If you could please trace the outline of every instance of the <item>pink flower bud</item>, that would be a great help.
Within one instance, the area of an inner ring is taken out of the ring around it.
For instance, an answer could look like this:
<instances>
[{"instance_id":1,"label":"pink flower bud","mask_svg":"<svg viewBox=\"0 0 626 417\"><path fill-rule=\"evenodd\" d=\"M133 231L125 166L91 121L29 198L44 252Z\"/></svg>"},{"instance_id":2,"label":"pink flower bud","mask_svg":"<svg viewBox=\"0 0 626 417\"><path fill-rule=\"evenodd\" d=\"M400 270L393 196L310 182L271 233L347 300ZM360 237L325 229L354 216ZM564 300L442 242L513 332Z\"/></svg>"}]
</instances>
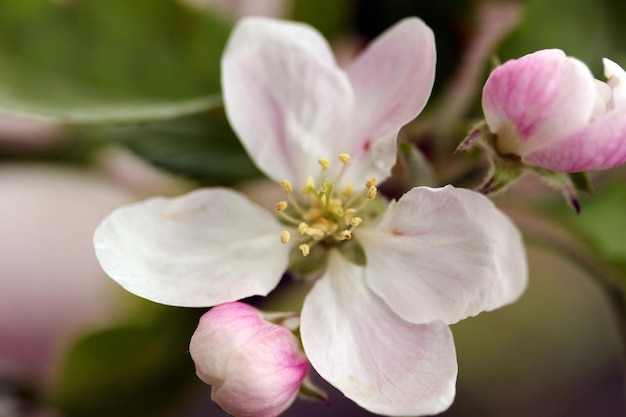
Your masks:
<instances>
[{"instance_id":1,"label":"pink flower bud","mask_svg":"<svg viewBox=\"0 0 626 417\"><path fill-rule=\"evenodd\" d=\"M610 81L606 83L596 80L587 66L579 60L566 56L561 50L542 50L505 63L494 70L484 86L482 104L489 130L497 135L496 150L501 154L511 154L519 156L524 163L556 171L569 172L608 169L626 161L626 101L624 97L624 87L626 76L623 69L613 62L605 60L605 74Z\"/></svg>"},{"instance_id":2,"label":"pink flower bud","mask_svg":"<svg viewBox=\"0 0 626 417\"><path fill-rule=\"evenodd\" d=\"M211 398L227 412L238 417L273 417L278 415L290 406L296 398L300 386L307 373L307 361L300 351L298 342L294 335L284 327L265 321L257 310L250 306L239 302L233 302L218 305L202 316L190 343L190 352L196 366L196 372L200 379L212 386Z\"/></svg>"}]
</instances>

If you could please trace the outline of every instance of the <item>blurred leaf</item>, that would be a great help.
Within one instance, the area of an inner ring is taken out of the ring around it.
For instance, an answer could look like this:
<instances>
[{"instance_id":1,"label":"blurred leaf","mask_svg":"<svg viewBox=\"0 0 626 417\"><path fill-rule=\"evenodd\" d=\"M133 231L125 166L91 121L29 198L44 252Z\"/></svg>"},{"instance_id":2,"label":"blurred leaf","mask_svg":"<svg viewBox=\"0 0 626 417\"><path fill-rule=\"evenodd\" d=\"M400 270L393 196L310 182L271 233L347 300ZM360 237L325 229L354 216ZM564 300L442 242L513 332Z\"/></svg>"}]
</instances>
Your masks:
<instances>
[{"instance_id":1,"label":"blurred leaf","mask_svg":"<svg viewBox=\"0 0 626 417\"><path fill-rule=\"evenodd\" d=\"M571 226L582 234L586 239L603 256L610 260L626 262L626 218L625 214L626 200L626 189L622 183L617 182L605 185L593 198L584 200L582 214L571 222Z\"/></svg>"},{"instance_id":2,"label":"blurred leaf","mask_svg":"<svg viewBox=\"0 0 626 417\"><path fill-rule=\"evenodd\" d=\"M229 32L227 25L210 17L192 12L172 0L81 0L61 7L48 0L5 0L0 3L0 106L10 111L73 123L111 122L170 117L198 112L216 106L215 94L219 92L219 68L220 56Z\"/></svg>"},{"instance_id":3,"label":"blurred leaf","mask_svg":"<svg viewBox=\"0 0 626 417\"><path fill-rule=\"evenodd\" d=\"M188 343L201 314L199 310L166 308L159 319L148 325L122 325L93 333L78 341L68 354L58 382L55 401L64 415L70 417L150 417L166 415L196 379L193 363L188 353Z\"/></svg>"},{"instance_id":4,"label":"blurred leaf","mask_svg":"<svg viewBox=\"0 0 626 417\"><path fill-rule=\"evenodd\" d=\"M502 44L498 54L504 60L518 57L540 49L553 48L563 49L567 54L577 57L587 63L599 77L601 73L601 58L607 56L622 64L626 59L626 53L623 47L623 40L626 35L626 27L623 23L626 18L626 5L623 0L598 0L591 2L587 0L527 0L525 4L524 18L520 26L507 41Z\"/></svg>"},{"instance_id":5,"label":"blurred leaf","mask_svg":"<svg viewBox=\"0 0 626 417\"><path fill-rule=\"evenodd\" d=\"M345 29L345 23L352 8L355 0L344 0L340 1L332 0L318 0L314 2L307 0L294 0L292 10L291 17L293 20L305 22L313 26L322 33L326 37L331 40Z\"/></svg>"},{"instance_id":6,"label":"blurred leaf","mask_svg":"<svg viewBox=\"0 0 626 417\"><path fill-rule=\"evenodd\" d=\"M232 131L224 114L222 107L205 114L172 120L130 125L108 126L86 131L86 134L98 140L116 141L122 144L146 160L168 171L207 183L230 182L263 176L250 159L238 139Z\"/></svg>"}]
</instances>

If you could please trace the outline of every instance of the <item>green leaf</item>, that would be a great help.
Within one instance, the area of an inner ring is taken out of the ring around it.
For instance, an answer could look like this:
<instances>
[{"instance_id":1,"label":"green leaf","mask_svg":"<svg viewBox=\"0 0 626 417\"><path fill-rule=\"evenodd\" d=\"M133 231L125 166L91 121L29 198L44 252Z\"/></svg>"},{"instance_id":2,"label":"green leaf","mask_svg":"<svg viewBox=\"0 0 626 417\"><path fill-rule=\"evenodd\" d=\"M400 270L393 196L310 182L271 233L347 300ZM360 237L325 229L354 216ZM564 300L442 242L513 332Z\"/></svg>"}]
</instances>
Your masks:
<instances>
[{"instance_id":1,"label":"green leaf","mask_svg":"<svg viewBox=\"0 0 626 417\"><path fill-rule=\"evenodd\" d=\"M53 400L66 417L150 417L171 414L171 409L196 379L193 363L188 352L189 341L201 314L200 310L164 308L160 317L149 324L127 324L95 332L78 341L68 353L64 364Z\"/></svg>"},{"instance_id":2,"label":"green leaf","mask_svg":"<svg viewBox=\"0 0 626 417\"><path fill-rule=\"evenodd\" d=\"M231 182L263 176L251 160L229 125L222 108L217 108L210 112L195 116L177 119L130 125L108 126L86 130L85 134L99 141L117 142L122 144L150 163L176 174L182 175L206 183Z\"/></svg>"},{"instance_id":3,"label":"green leaf","mask_svg":"<svg viewBox=\"0 0 626 417\"><path fill-rule=\"evenodd\" d=\"M81 0L61 7L48 0L5 0L0 4L0 109L70 123L102 123L174 117L203 111L216 105L219 91L219 62L229 31L227 25L208 16L195 13L173 0Z\"/></svg>"}]
</instances>

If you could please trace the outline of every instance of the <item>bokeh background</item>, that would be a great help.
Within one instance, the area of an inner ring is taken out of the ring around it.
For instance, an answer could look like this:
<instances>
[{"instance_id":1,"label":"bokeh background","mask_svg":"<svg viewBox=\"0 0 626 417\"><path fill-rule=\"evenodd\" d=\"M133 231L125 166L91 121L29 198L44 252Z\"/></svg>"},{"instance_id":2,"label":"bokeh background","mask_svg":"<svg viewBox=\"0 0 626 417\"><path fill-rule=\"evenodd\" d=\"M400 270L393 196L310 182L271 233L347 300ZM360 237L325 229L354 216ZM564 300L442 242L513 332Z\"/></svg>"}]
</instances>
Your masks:
<instances>
[{"instance_id":1,"label":"bokeh background","mask_svg":"<svg viewBox=\"0 0 626 417\"><path fill-rule=\"evenodd\" d=\"M438 49L437 81L430 101L422 116L404 128L399 139L407 145L393 178L380 189L391 198L414 184L476 186L487 168L481 153L452 154L474 121L480 119L480 89L494 63L545 48L560 48L586 62L599 79L603 79L601 57L608 57L626 67L626 3L622 0L245 0L0 0L0 417L80 417L225 416L210 399L210 388L197 380L187 346L203 309L184 309L155 305L126 293L101 271L93 253L91 238L97 224L116 207L154 195L176 195L197 187L219 184L238 188L259 196L263 177L250 161L228 125L219 101L219 58L232 25L243 15L261 15L305 21L328 37L340 63L346 64L374 37L404 16L419 16L434 30ZM620 417L626 414L624 371L624 300L617 295L626 284L626 167L592 175L596 194L581 196L582 214L576 215L563 201L559 193L533 178L524 179L495 200L523 230L529 253L531 285L518 303L453 325L459 364L458 395L446 417ZM320 381L331 397L330 405L299 399L285 416L369 416L366 412ZM265 307L297 306L302 295L280 289L268 300L250 300Z\"/></svg>"}]
</instances>

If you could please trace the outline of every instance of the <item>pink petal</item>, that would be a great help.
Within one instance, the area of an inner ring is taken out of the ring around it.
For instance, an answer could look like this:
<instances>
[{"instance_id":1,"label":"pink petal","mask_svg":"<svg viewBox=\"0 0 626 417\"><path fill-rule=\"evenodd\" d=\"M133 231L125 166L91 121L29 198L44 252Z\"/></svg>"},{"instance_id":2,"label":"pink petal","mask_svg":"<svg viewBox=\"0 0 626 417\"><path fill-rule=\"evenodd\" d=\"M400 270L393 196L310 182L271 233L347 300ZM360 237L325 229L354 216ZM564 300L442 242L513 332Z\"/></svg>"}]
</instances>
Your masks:
<instances>
[{"instance_id":1,"label":"pink petal","mask_svg":"<svg viewBox=\"0 0 626 417\"><path fill-rule=\"evenodd\" d=\"M524 162L557 171L568 172L577 172L591 170L603 170L611 168L626 162L626 108L621 108L613 111L586 127L570 135L559 141L532 151L523 158Z\"/></svg>"},{"instance_id":2,"label":"pink petal","mask_svg":"<svg viewBox=\"0 0 626 417\"><path fill-rule=\"evenodd\" d=\"M516 60L511 60L496 68L489 77L483 89L483 108L486 119L491 131L498 134L500 151L524 155L529 149L557 140L589 123L595 104L597 92L593 75L583 63L573 58L567 57L561 50L543 50L525 56Z\"/></svg>"},{"instance_id":3,"label":"pink petal","mask_svg":"<svg viewBox=\"0 0 626 417\"><path fill-rule=\"evenodd\" d=\"M290 247L280 243L280 233L283 228L269 212L253 204L240 194L224 189L203 189L174 199L154 198L118 209L103 221L96 231L94 241L97 256L105 272L130 292L156 302L180 306L210 306L254 295L265 295L277 285L287 265Z\"/></svg>"},{"instance_id":4,"label":"pink petal","mask_svg":"<svg viewBox=\"0 0 626 417\"><path fill-rule=\"evenodd\" d=\"M412 323L427 323L439 319L449 324L484 311L494 309L515 301L527 286L527 266L524 246L519 232L512 222L484 196L472 191L447 186L439 189L423 187L414 188L390 206L381 221L372 228L356 230L354 236L362 245L367 257L366 276L368 285L402 318Z\"/></svg>"},{"instance_id":5,"label":"pink petal","mask_svg":"<svg viewBox=\"0 0 626 417\"><path fill-rule=\"evenodd\" d=\"M190 353L195 363L198 376L206 383L212 385L212 399L232 415L256 417L273 417L278 415L292 404L307 373L308 367L306 359L301 352L297 340L293 334L285 328L263 320L257 310L243 303L235 302L218 305L203 315L190 343Z\"/></svg>"},{"instance_id":6,"label":"pink petal","mask_svg":"<svg viewBox=\"0 0 626 417\"><path fill-rule=\"evenodd\" d=\"M357 106L353 123L355 130L351 147L347 152L351 154L354 162L346 177L353 181L365 180L373 176L382 181L388 177L396 159L396 136L402 126L416 117L423 109L430 95L434 81L436 57L434 34L419 18L408 18L399 22L376 39L349 67L348 73L354 89Z\"/></svg>"},{"instance_id":7,"label":"pink petal","mask_svg":"<svg viewBox=\"0 0 626 417\"><path fill-rule=\"evenodd\" d=\"M457 368L453 340L449 328L440 322L419 325L408 323L397 316L374 294L366 286L364 268L346 261L337 252L330 252L329 257L329 270L316 284L305 300L301 317L301 335L305 351L312 365L321 376L362 407L372 412L387 415L428 415L442 412L450 405L454 397Z\"/></svg>"},{"instance_id":8,"label":"pink petal","mask_svg":"<svg viewBox=\"0 0 626 417\"><path fill-rule=\"evenodd\" d=\"M315 175L320 171L317 162L320 158L335 159L339 153L347 152L343 144L351 128L350 121L354 103L352 90L346 74L337 66L328 45L317 31L303 24L277 21L261 18L245 18L236 26L226 48L222 62L222 85L227 114L232 126L255 163L271 178L277 181L287 179L297 187L303 186L308 175Z\"/></svg>"}]
</instances>

